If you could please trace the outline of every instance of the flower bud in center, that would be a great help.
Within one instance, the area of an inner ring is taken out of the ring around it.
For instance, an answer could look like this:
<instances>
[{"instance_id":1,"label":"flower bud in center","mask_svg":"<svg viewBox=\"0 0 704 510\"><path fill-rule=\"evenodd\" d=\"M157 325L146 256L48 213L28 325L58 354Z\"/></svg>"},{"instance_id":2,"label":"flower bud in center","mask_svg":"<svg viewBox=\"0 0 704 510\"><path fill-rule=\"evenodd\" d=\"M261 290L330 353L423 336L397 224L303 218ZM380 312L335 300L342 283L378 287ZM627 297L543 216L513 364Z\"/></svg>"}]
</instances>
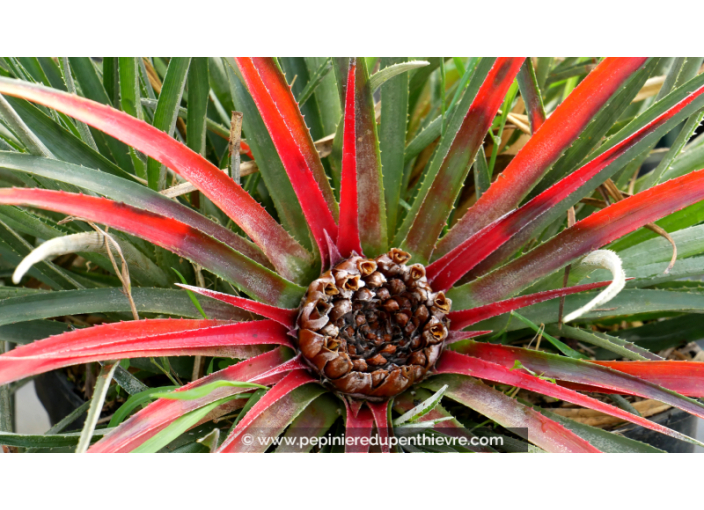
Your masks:
<instances>
[{"instance_id":1,"label":"flower bud in center","mask_svg":"<svg viewBox=\"0 0 704 510\"><path fill-rule=\"evenodd\" d=\"M311 283L301 305L297 323L298 331L297 347L303 358L324 384L339 393L362 399L382 401L399 394L426 377L441 355L448 332L451 301L441 292L434 293L427 281L424 266L420 264L406 265L411 256L398 248L373 260L355 255L341 262Z\"/></svg>"}]
</instances>

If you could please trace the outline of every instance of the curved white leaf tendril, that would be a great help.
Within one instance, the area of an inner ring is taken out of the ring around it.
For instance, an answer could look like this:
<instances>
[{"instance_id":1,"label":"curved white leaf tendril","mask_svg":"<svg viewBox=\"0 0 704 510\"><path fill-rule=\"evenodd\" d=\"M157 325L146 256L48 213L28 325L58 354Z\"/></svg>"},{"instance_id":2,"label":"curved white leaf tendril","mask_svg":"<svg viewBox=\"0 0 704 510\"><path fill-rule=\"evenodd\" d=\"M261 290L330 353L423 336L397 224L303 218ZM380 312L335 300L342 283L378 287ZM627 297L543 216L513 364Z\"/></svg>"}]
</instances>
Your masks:
<instances>
[{"instance_id":1,"label":"curved white leaf tendril","mask_svg":"<svg viewBox=\"0 0 704 510\"><path fill-rule=\"evenodd\" d=\"M616 253L610 250L596 250L588 255L581 261L581 265L597 266L608 270L612 273L613 277L612 283L603 290L593 299L585 305L567 315L564 319L565 323L572 321L582 316L598 306L604 304L612 299L624 288L626 280L626 276L622 266L622 261Z\"/></svg>"}]
</instances>

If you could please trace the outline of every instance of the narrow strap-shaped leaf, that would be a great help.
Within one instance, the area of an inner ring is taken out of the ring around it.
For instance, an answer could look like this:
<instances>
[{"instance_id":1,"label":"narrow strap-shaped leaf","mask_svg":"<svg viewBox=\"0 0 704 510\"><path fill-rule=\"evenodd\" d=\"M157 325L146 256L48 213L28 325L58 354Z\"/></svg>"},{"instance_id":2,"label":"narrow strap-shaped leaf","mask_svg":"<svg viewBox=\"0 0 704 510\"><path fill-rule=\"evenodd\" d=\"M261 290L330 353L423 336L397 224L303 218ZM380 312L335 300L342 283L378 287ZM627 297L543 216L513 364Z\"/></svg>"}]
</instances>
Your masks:
<instances>
[{"instance_id":1,"label":"narrow strap-shaped leaf","mask_svg":"<svg viewBox=\"0 0 704 510\"><path fill-rule=\"evenodd\" d=\"M134 415L111 432L89 449L89 453L111 453L130 452L179 417L187 413L205 406L220 399L247 391L247 388L224 386L211 392L206 396L199 399L187 400L159 399ZM217 381L249 381L283 363L286 359L281 349L274 350L234 365L181 387L178 391L187 391ZM269 381L258 381L266 384L270 384L279 380L281 376L277 375Z\"/></svg>"},{"instance_id":2,"label":"narrow strap-shaped leaf","mask_svg":"<svg viewBox=\"0 0 704 510\"><path fill-rule=\"evenodd\" d=\"M198 294L218 300L271 319L291 329L295 326L296 317L298 313L298 309L288 309L276 307L244 298L207 289L183 284L175 284L178 286Z\"/></svg>"},{"instance_id":3,"label":"narrow strap-shaped leaf","mask_svg":"<svg viewBox=\"0 0 704 510\"><path fill-rule=\"evenodd\" d=\"M276 431L266 429L266 420L264 420L263 427L258 429L258 418L264 414L266 419L273 413L265 413L274 405L285 398L295 390L305 384L316 382L314 378L310 376L306 370L296 370L289 373L269 390L249 411L225 440L219 448L217 453L230 453L240 451L247 451L249 447L256 448L262 446L258 444L258 438L267 438L266 434ZM284 405L295 406L295 402L290 402L288 398ZM296 416L290 416L284 427ZM320 391L313 398L317 397L323 391L320 387ZM252 444L248 444L249 440L253 440ZM246 433L251 430L251 434ZM312 401L311 397L308 402Z\"/></svg>"},{"instance_id":4,"label":"narrow strap-shaped leaf","mask_svg":"<svg viewBox=\"0 0 704 510\"><path fill-rule=\"evenodd\" d=\"M282 73L271 58L236 58L237 66L252 96L267 127L298 198L323 260L326 256L324 231L335 239L337 235L336 217L338 209L318 153L291 91Z\"/></svg>"},{"instance_id":5,"label":"narrow strap-shaped leaf","mask_svg":"<svg viewBox=\"0 0 704 510\"><path fill-rule=\"evenodd\" d=\"M374 423L374 417L370 409L366 407L362 407L355 412L346 400L344 401L347 407L346 418L346 432L345 437L350 439L345 441L345 453L368 453L369 451L371 434Z\"/></svg>"},{"instance_id":6,"label":"narrow strap-shaped leaf","mask_svg":"<svg viewBox=\"0 0 704 510\"><path fill-rule=\"evenodd\" d=\"M44 337L38 332L56 333L65 328L57 328L65 323L51 322L42 326L27 322L67 315L115 312L131 312L129 301L120 288L110 288L60 291L56 292L42 292L29 295L7 298L0 301L0 325L20 324L21 331L16 334L17 342L24 343ZM137 287L132 289L132 298L139 313L165 314L183 317L202 317L185 293L176 289L161 289ZM204 298L201 303L208 317L229 320L248 320L249 314L226 304ZM10 332L4 338L14 338Z\"/></svg>"},{"instance_id":7,"label":"narrow strap-shaped leaf","mask_svg":"<svg viewBox=\"0 0 704 510\"><path fill-rule=\"evenodd\" d=\"M154 115L153 122L154 127L172 136L178 116L178 111L186 82L188 69L191 61L191 57L171 57L169 63ZM159 191L165 188L166 181L166 167L156 160L150 158L147 167L147 175L149 188Z\"/></svg>"},{"instance_id":8,"label":"narrow strap-shaped leaf","mask_svg":"<svg viewBox=\"0 0 704 510\"><path fill-rule=\"evenodd\" d=\"M189 69L187 82L188 92L188 104L186 130L187 135L186 140L188 145L193 151L202 155L205 154L206 138L206 129L208 118L207 112L209 92L210 91L209 78L208 57L192 57ZM177 109L179 113L181 109Z\"/></svg>"},{"instance_id":9,"label":"narrow strap-shaped leaf","mask_svg":"<svg viewBox=\"0 0 704 510\"><path fill-rule=\"evenodd\" d=\"M477 437L467 429L450 413L439 404L422 417L428 420L437 420L445 418L453 418L442 422L441 429L442 433L449 436L459 438L463 437L471 441L474 440L477 444L467 444L465 447L472 451L484 453L496 453L496 450L487 445L483 447L475 438ZM409 411L416 406L417 399L424 400L432 397L433 394L422 388L414 388L413 395L408 391L394 398L393 403L393 408L397 411L402 414Z\"/></svg>"},{"instance_id":10,"label":"narrow strap-shaped leaf","mask_svg":"<svg viewBox=\"0 0 704 510\"><path fill-rule=\"evenodd\" d=\"M438 244L437 256L442 256L478 231L517 206L538 182L549 168L572 143L587 126L596 114L620 88L633 73L645 63L646 58L606 58L592 71L553 113L520 151L501 175Z\"/></svg>"},{"instance_id":11,"label":"narrow strap-shaped leaf","mask_svg":"<svg viewBox=\"0 0 704 510\"><path fill-rule=\"evenodd\" d=\"M391 426L388 419L389 407L389 401L387 400L383 402L369 402L367 403L373 415L380 441L381 453L390 453L390 446L389 442L390 428Z\"/></svg>"},{"instance_id":12,"label":"narrow strap-shaped leaf","mask_svg":"<svg viewBox=\"0 0 704 510\"><path fill-rule=\"evenodd\" d=\"M538 303L556 298L607 286L611 283L608 281L562 288L526 295L502 301L492 303L480 307L454 311L451 312L447 315L451 322L451 330L460 330L483 320Z\"/></svg>"},{"instance_id":13,"label":"narrow strap-shaped leaf","mask_svg":"<svg viewBox=\"0 0 704 510\"><path fill-rule=\"evenodd\" d=\"M19 347L0 357L0 385L23 378L72 365L105 360L160 356L205 355L227 357L249 357L258 350L242 350L241 346L266 345L290 345L285 328L273 321L260 321L229 324L212 321L148 319L141 321L134 321L96 326L92 328L72 331Z\"/></svg>"},{"instance_id":14,"label":"narrow strap-shaped leaf","mask_svg":"<svg viewBox=\"0 0 704 510\"><path fill-rule=\"evenodd\" d=\"M473 378L454 375L448 375L432 378L422 385L436 391L446 383L449 387L446 396L480 413L507 428L527 428L527 439L532 443L549 452L596 453L601 452L582 438L560 424Z\"/></svg>"},{"instance_id":15,"label":"narrow strap-shaped leaf","mask_svg":"<svg viewBox=\"0 0 704 510\"><path fill-rule=\"evenodd\" d=\"M19 153L0 151L0 164L4 168L32 174L67 183L98 193L114 200L181 221L209 235L262 265L270 266L269 261L255 245L215 222L187 207L139 184L79 165L41 158Z\"/></svg>"},{"instance_id":16,"label":"narrow strap-shaped leaf","mask_svg":"<svg viewBox=\"0 0 704 510\"><path fill-rule=\"evenodd\" d=\"M543 376L604 389L623 394L635 395L664 402L699 417L704 417L704 404L683 396L671 390L635 376L624 373L590 362L578 360L534 350L479 342L469 341L455 349L457 352L482 359L512 369L518 361L526 368ZM704 375L703 363L697 363L695 367L687 369L681 365L669 367L669 372L674 373L679 372L682 377L697 379L696 375L697 369ZM646 368L650 362L619 362L621 367L628 363L635 363ZM702 382L699 378L700 388Z\"/></svg>"},{"instance_id":17,"label":"narrow strap-shaped leaf","mask_svg":"<svg viewBox=\"0 0 704 510\"><path fill-rule=\"evenodd\" d=\"M342 257L347 258L353 253L362 254L360 235L359 211L358 174L357 164L358 160L357 156L356 101L356 80L357 66L356 59L350 59L350 64L348 68L344 115L340 202L339 230L337 241L337 247Z\"/></svg>"},{"instance_id":18,"label":"narrow strap-shaped leaf","mask_svg":"<svg viewBox=\"0 0 704 510\"><path fill-rule=\"evenodd\" d=\"M163 132L131 116L92 101L16 80L0 78L0 93L20 97L53 108L84 122L130 145L174 170L198 188L240 226L263 251L283 276L294 280L309 268L311 261L310 256L245 190L212 164Z\"/></svg>"},{"instance_id":19,"label":"narrow strap-shaped leaf","mask_svg":"<svg viewBox=\"0 0 704 510\"><path fill-rule=\"evenodd\" d=\"M700 362L665 360L667 361L642 361L594 361L593 363L635 376L664 387L681 394L699 398L704 397L704 363Z\"/></svg>"},{"instance_id":20,"label":"narrow strap-shaped leaf","mask_svg":"<svg viewBox=\"0 0 704 510\"><path fill-rule=\"evenodd\" d=\"M556 398L610 415L615 417L693 444L700 444L700 442L685 435L661 425L595 399L526 373L506 368L500 365L447 350L436 367L437 373L441 374L445 373L467 375L500 383L510 385Z\"/></svg>"},{"instance_id":21,"label":"narrow strap-shaped leaf","mask_svg":"<svg viewBox=\"0 0 704 510\"><path fill-rule=\"evenodd\" d=\"M139 80L139 70L138 57L116 57L117 65L117 74L119 78L118 84L119 88L119 107L122 111L136 119L140 120L144 120L144 115L141 103ZM147 179L147 173L146 162L141 154L137 153L133 147L129 147L129 151L133 165L138 176L143 179ZM117 106L117 100L113 103Z\"/></svg>"},{"instance_id":22,"label":"narrow strap-shaped leaf","mask_svg":"<svg viewBox=\"0 0 704 510\"><path fill-rule=\"evenodd\" d=\"M409 73L403 73L392 78L381 86L381 120L379 126L379 144L383 174L387 223L387 234L389 238L393 238L397 224L399 212L399 202L404 170L404 152L406 137ZM407 57L381 57L381 71L392 66L407 62Z\"/></svg>"},{"instance_id":23,"label":"narrow strap-shaped leaf","mask_svg":"<svg viewBox=\"0 0 704 510\"><path fill-rule=\"evenodd\" d=\"M361 57L355 57L356 67L354 85L354 122L356 144L355 157L356 162L358 223L362 250L367 256L372 257L380 255L388 250L387 219L382 171L374 103L366 61Z\"/></svg>"},{"instance_id":24,"label":"narrow strap-shaped leaf","mask_svg":"<svg viewBox=\"0 0 704 510\"><path fill-rule=\"evenodd\" d=\"M560 210L565 210L576 203L594 189L602 180L601 173L620 158L629 158L629 150L641 142L652 133L672 119L704 94L704 85L628 137L601 154L545 191L523 206L489 225L460 244L428 267L428 274L436 288L446 290L463 276L509 240L513 241L512 246L517 249L515 238L519 237L524 241L547 223L542 219L548 212L553 216L559 204Z\"/></svg>"},{"instance_id":25,"label":"narrow strap-shaped leaf","mask_svg":"<svg viewBox=\"0 0 704 510\"><path fill-rule=\"evenodd\" d=\"M525 104L531 128L531 132L534 133L540 128L545 121L546 117L543 102L534 67L531 59L527 58L525 62L517 76L517 80L520 92Z\"/></svg>"},{"instance_id":26,"label":"narrow strap-shaped leaf","mask_svg":"<svg viewBox=\"0 0 704 510\"><path fill-rule=\"evenodd\" d=\"M704 169L664 183L614 204L580 221L530 252L482 278L451 290L448 295L462 307L476 306L496 301L525 288L536 280L548 274L634 230L694 203L704 199Z\"/></svg>"},{"instance_id":27,"label":"narrow strap-shaped leaf","mask_svg":"<svg viewBox=\"0 0 704 510\"><path fill-rule=\"evenodd\" d=\"M354 58L350 62L347 78L343 139L340 217L340 228L337 245L343 257L349 257L353 251L374 257L387 250L387 229L380 155L377 136L373 102L364 58Z\"/></svg>"},{"instance_id":28,"label":"narrow strap-shaped leaf","mask_svg":"<svg viewBox=\"0 0 704 510\"><path fill-rule=\"evenodd\" d=\"M199 231L179 221L105 199L38 189L1 189L0 194L0 204L32 206L76 216L107 225L145 239L201 265L231 282L250 295L267 303L294 307L302 295L303 289Z\"/></svg>"},{"instance_id":29,"label":"narrow strap-shaped leaf","mask_svg":"<svg viewBox=\"0 0 704 510\"><path fill-rule=\"evenodd\" d=\"M413 205L396 237L396 241L400 242L400 247L412 253L414 261L427 263L445 224L476 154L505 96L524 60L523 58L497 58L489 70L485 68L492 64L492 59L483 59L474 75L465 96L457 109L444 138L432 162ZM483 80L481 87L474 88L473 83Z\"/></svg>"}]
</instances>

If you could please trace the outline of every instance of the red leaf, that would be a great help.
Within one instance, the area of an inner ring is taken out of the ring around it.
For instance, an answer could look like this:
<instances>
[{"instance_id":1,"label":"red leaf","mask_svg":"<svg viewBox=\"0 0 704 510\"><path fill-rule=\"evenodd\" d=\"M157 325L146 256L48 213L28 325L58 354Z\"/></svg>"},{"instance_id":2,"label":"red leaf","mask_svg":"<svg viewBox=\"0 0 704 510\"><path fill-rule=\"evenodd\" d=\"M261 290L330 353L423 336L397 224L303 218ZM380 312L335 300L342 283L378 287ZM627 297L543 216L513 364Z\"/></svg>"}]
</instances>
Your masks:
<instances>
[{"instance_id":1,"label":"red leaf","mask_svg":"<svg viewBox=\"0 0 704 510\"><path fill-rule=\"evenodd\" d=\"M218 449L218 453L231 453L237 451L241 446L249 444L241 440L246 437L260 437L262 432L266 435L266 431L253 431L252 435L246 433L257 418L272 405L300 386L317 381L309 375L307 371L303 370L296 370L291 372L269 390L247 413Z\"/></svg>"},{"instance_id":2,"label":"red leaf","mask_svg":"<svg viewBox=\"0 0 704 510\"><path fill-rule=\"evenodd\" d=\"M635 361L626 362L622 361L593 361L593 363L629 374L664 387L681 394L699 398L704 396L704 363L700 362L667 360L665 361L649 361L645 362Z\"/></svg>"},{"instance_id":3,"label":"red leaf","mask_svg":"<svg viewBox=\"0 0 704 510\"><path fill-rule=\"evenodd\" d=\"M225 397L236 394L251 391L251 388L233 387L220 387L201 398L189 400L159 399L140 411L109 433L89 449L89 453L124 453L132 451L179 417ZM284 362L285 357L282 349L277 349L242 362L183 386L175 391L187 391L217 381L231 381L248 382L269 371ZM259 384L272 384L282 379L279 374L266 380L256 379Z\"/></svg>"},{"instance_id":4,"label":"red leaf","mask_svg":"<svg viewBox=\"0 0 704 510\"><path fill-rule=\"evenodd\" d=\"M545 376L573 383L589 385L596 392L608 391L623 394L628 394L656 400L669 404L704 419L704 405L675 393L642 378L617 371L594 363L533 350L479 342L468 342L455 351L501 365L509 369L513 368L516 360L520 361L527 369ZM690 381L690 387L698 387L700 394L704 393L704 363L696 363L691 367L692 362L673 362L682 364L678 366L665 366L664 371L668 374L676 374L677 380ZM622 365L635 364L648 370L648 364L657 362L615 362Z\"/></svg>"},{"instance_id":5,"label":"red leaf","mask_svg":"<svg viewBox=\"0 0 704 510\"><path fill-rule=\"evenodd\" d=\"M347 407L346 420L346 427L345 436L346 440L345 447L345 453L368 453L369 451L371 434L374 423L374 417L371 411L366 407L358 408L357 413L352 409L346 399L345 402Z\"/></svg>"},{"instance_id":6,"label":"red leaf","mask_svg":"<svg viewBox=\"0 0 704 510\"><path fill-rule=\"evenodd\" d=\"M0 77L0 93L25 99L59 111L104 132L133 147L170 168L190 182L200 190L238 224L262 250L280 273L287 278L295 280L311 265L310 255L246 191L223 172L204 158L159 129L114 108L77 96L22 81Z\"/></svg>"},{"instance_id":7,"label":"red leaf","mask_svg":"<svg viewBox=\"0 0 704 510\"><path fill-rule=\"evenodd\" d=\"M189 290L195 293L221 301L273 320L289 328L294 328L298 311L297 309L289 309L277 307L254 301L248 299L203 288L178 283L175 285Z\"/></svg>"},{"instance_id":8,"label":"red leaf","mask_svg":"<svg viewBox=\"0 0 704 510\"><path fill-rule=\"evenodd\" d=\"M540 225L539 221L544 214L574 193L649 134L661 126L687 106L704 92L704 86L700 88L633 134L569 175L523 206L502 217L464 241L451 251L436 261L427 268L428 277L432 280L434 288L447 290L458 280L508 241L512 240L520 234L520 239L527 239Z\"/></svg>"},{"instance_id":9,"label":"red leaf","mask_svg":"<svg viewBox=\"0 0 704 510\"><path fill-rule=\"evenodd\" d=\"M558 107L511 162L501 175L437 245L435 257L444 255L477 232L516 207L538 182L549 168L578 137L596 114L620 88L636 70L646 62L647 58L605 58Z\"/></svg>"},{"instance_id":10,"label":"red leaf","mask_svg":"<svg viewBox=\"0 0 704 510\"><path fill-rule=\"evenodd\" d=\"M229 357L248 357L261 351L241 347L268 345L284 345L290 347L286 328L270 320L229 324L221 321L197 320L148 319L144 320L101 325L79 330L71 331L19 347L0 356L0 385L6 383L59 368L95 361L161 356L202 355Z\"/></svg>"},{"instance_id":11,"label":"red leaf","mask_svg":"<svg viewBox=\"0 0 704 510\"><path fill-rule=\"evenodd\" d=\"M598 288L604 287L610 284L610 281L594 283L557 289L531 294L493 303L483 306L466 310L453 311L448 314L451 324L451 330L460 330L483 320L493 317L518 309L552 299Z\"/></svg>"},{"instance_id":12,"label":"red leaf","mask_svg":"<svg viewBox=\"0 0 704 510\"><path fill-rule=\"evenodd\" d=\"M587 217L531 251L483 277L463 286L453 289L452 294L470 297L473 303L479 304L490 303L525 288L539 278L548 274L632 231L690 205L704 199L704 171L699 170L654 187L612 205Z\"/></svg>"},{"instance_id":13,"label":"red leaf","mask_svg":"<svg viewBox=\"0 0 704 510\"><path fill-rule=\"evenodd\" d=\"M687 436L656 423L577 392L546 381L532 375L516 370L511 370L500 365L451 351L446 351L436 366L436 372L440 374L458 374L471 376L517 387L552 397L604 413L684 441L698 443Z\"/></svg>"},{"instance_id":14,"label":"red leaf","mask_svg":"<svg viewBox=\"0 0 704 510\"><path fill-rule=\"evenodd\" d=\"M354 60L349 66L346 91L344 120L342 166L340 192L340 212L339 231L337 241L337 246L343 258L349 258L353 252L363 254L360 238L358 212L358 206L356 134L356 107L355 86L356 64Z\"/></svg>"},{"instance_id":15,"label":"red leaf","mask_svg":"<svg viewBox=\"0 0 704 510\"><path fill-rule=\"evenodd\" d=\"M483 141L509 88L525 59L521 58L498 58L489 72L467 112L449 150L443 160L426 195L417 197L416 201L423 200L416 212L410 211L412 222L400 247L413 254L414 260L425 264L429 260L437 240L446 222L470 165ZM429 173L427 178L434 177Z\"/></svg>"},{"instance_id":16,"label":"red leaf","mask_svg":"<svg viewBox=\"0 0 704 510\"><path fill-rule=\"evenodd\" d=\"M429 380L425 385L437 391L444 383L451 387L446 391L446 396L474 410L507 428L527 428L527 440L549 452L594 453L599 453L599 450L567 428L543 415L531 408L523 405L513 399L473 378L460 376L440 376Z\"/></svg>"},{"instance_id":17,"label":"red leaf","mask_svg":"<svg viewBox=\"0 0 704 510\"><path fill-rule=\"evenodd\" d=\"M116 228L142 238L199 264L221 277L231 281L249 294L265 302L296 306L304 290L288 281L277 274L263 267L198 230L179 221L106 199L50 190L5 188L0 190L0 203L36 207L84 218Z\"/></svg>"},{"instance_id":18,"label":"red leaf","mask_svg":"<svg viewBox=\"0 0 704 510\"><path fill-rule=\"evenodd\" d=\"M299 108L283 75L271 58L254 58L236 57L235 62L270 134L298 198L323 260L327 258L324 231L328 232L332 238L337 238L337 226L335 222L337 207L323 167Z\"/></svg>"},{"instance_id":19,"label":"red leaf","mask_svg":"<svg viewBox=\"0 0 704 510\"><path fill-rule=\"evenodd\" d=\"M390 453L389 437L390 433L390 425L388 419L388 412L389 400L382 402L367 402L368 405L373 415L380 441L381 453Z\"/></svg>"}]
</instances>

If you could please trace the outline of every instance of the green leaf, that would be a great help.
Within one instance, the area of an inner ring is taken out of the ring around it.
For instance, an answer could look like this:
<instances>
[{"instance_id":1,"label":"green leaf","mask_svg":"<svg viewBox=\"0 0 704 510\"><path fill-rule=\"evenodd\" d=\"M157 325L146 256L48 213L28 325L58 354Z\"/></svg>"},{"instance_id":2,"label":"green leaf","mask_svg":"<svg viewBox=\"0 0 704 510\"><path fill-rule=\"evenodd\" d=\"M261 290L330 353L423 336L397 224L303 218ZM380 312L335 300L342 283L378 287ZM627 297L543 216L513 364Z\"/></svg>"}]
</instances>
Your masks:
<instances>
[{"instance_id":1,"label":"green leaf","mask_svg":"<svg viewBox=\"0 0 704 510\"><path fill-rule=\"evenodd\" d=\"M323 131L327 134L331 134L335 132L337 126L341 119L342 112L339 93L335 78L334 73L328 73L316 88L314 92L315 99L320 110ZM311 69L319 69L329 57L306 57L306 61Z\"/></svg>"},{"instance_id":2,"label":"green leaf","mask_svg":"<svg viewBox=\"0 0 704 510\"><path fill-rule=\"evenodd\" d=\"M268 389L268 387L260 384L245 382L220 380L185 391L178 391L157 393L153 394L154 397L175 400L195 400L206 396L216 389L223 387L253 388L264 389ZM249 394L237 394L241 398L249 397Z\"/></svg>"},{"instance_id":3,"label":"green leaf","mask_svg":"<svg viewBox=\"0 0 704 510\"><path fill-rule=\"evenodd\" d=\"M653 355L630 343L615 337L601 333L587 331L564 325L563 324L561 329L556 326L550 325L545 328L552 334L581 341L605 349L622 357L634 360L640 360L653 359Z\"/></svg>"},{"instance_id":4,"label":"green leaf","mask_svg":"<svg viewBox=\"0 0 704 510\"><path fill-rule=\"evenodd\" d=\"M218 407L240 396L236 395L218 400L204 407L188 413L175 420L168 426L133 450L131 453L154 453L166 446L185 432L194 426L208 415L212 411Z\"/></svg>"},{"instance_id":5,"label":"green leaf","mask_svg":"<svg viewBox=\"0 0 704 510\"><path fill-rule=\"evenodd\" d=\"M389 237L394 237L399 216L399 208L404 170L404 150L407 122L408 92L408 74L405 73L394 77L381 86L381 121L379 127L379 145L380 149L388 228ZM388 69L402 65L406 61L406 57L381 57L381 73Z\"/></svg>"},{"instance_id":6,"label":"green leaf","mask_svg":"<svg viewBox=\"0 0 704 510\"><path fill-rule=\"evenodd\" d=\"M144 118L140 98L138 57L118 57L119 89L119 105L120 109L136 118L143 120ZM147 179L146 163L142 154L130 147L129 151L133 164L138 176L143 179ZM117 104L114 98L112 103Z\"/></svg>"},{"instance_id":7,"label":"green leaf","mask_svg":"<svg viewBox=\"0 0 704 510\"><path fill-rule=\"evenodd\" d=\"M532 329L539 335L541 335L563 354L571 358L580 359L588 359L588 357L576 351L557 339L546 333L545 334L544 328L540 328L532 321L514 311L511 311L510 315L517 318Z\"/></svg>"},{"instance_id":8,"label":"green leaf","mask_svg":"<svg viewBox=\"0 0 704 510\"><path fill-rule=\"evenodd\" d=\"M32 321L28 321L16 324L9 324L0 326L0 341L4 341L22 345L54 335L60 334L69 331L70 327L67 323L45 320L36 320Z\"/></svg>"},{"instance_id":9,"label":"green leaf","mask_svg":"<svg viewBox=\"0 0 704 510\"><path fill-rule=\"evenodd\" d=\"M412 70L427 66L431 63L427 61L421 60L407 61L407 57L401 57L396 60L401 60L400 62L382 67L378 72L371 75L369 82L369 86L372 92L373 92L389 80L394 77Z\"/></svg>"},{"instance_id":10,"label":"green leaf","mask_svg":"<svg viewBox=\"0 0 704 510\"><path fill-rule=\"evenodd\" d=\"M326 58L317 68L313 75L303 89L297 99L299 106L303 106L313 95L319 85L332 69L332 64L329 58Z\"/></svg>"},{"instance_id":11,"label":"green leaf","mask_svg":"<svg viewBox=\"0 0 704 510\"><path fill-rule=\"evenodd\" d=\"M608 453L664 453L663 451L641 442L598 428L583 424L538 407L532 407L537 411L551 419L558 422L578 435L603 452Z\"/></svg>"},{"instance_id":12,"label":"green leaf","mask_svg":"<svg viewBox=\"0 0 704 510\"><path fill-rule=\"evenodd\" d=\"M190 298L194 305L198 310L201 315L202 315L204 319L208 319L208 318L198 300L196 296L191 290L185 289ZM188 284L187 280L184 277L177 269L173 268L172 269L177 275L183 284L186 285Z\"/></svg>"},{"instance_id":13,"label":"green leaf","mask_svg":"<svg viewBox=\"0 0 704 510\"><path fill-rule=\"evenodd\" d=\"M39 435L17 434L5 432L0 432L0 444L11 446L30 448L53 448L71 446L75 446L79 440L79 433L73 433L50 435ZM95 441L112 431L105 427L105 429L99 429L94 431L91 441Z\"/></svg>"},{"instance_id":14,"label":"green leaf","mask_svg":"<svg viewBox=\"0 0 704 510\"><path fill-rule=\"evenodd\" d=\"M638 314L656 313L661 316L665 312L690 313L704 313L704 293L674 291L651 289L625 289L602 308L593 309L578 320L582 322L590 322L608 317L631 316ZM530 306L522 309L520 314L534 323L552 324L558 322L558 310L559 304L554 300ZM504 315L480 322L472 327L477 330L510 331L522 329L523 325L515 320L508 322L509 314ZM597 293L587 292L566 297L564 311L568 312L584 305L594 297ZM635 320L632 316L630 320Z\"/></svg>"},{"instance_id":15,"label":"green leaf","mask_svg":"<svg viewBox=\"0 0 704 510\"><path fill-rule=\"evenodd\" d=\"M196 57L191 60L191 64L188 73L188 95L187 132L187 144L194 152L205 155L206 128L208 99L210 88L209 84L208 63L208 59L204 57Z\"/></svg>"},{"instance_id":16,"label":"green leaf","mask_svg":"<svg viewBox=\"0 0 704 510\"><path fill-rule=\"evenodd\" d=\"M404 424L417 422L420 418L432 411L440 402L448 388L447 384L443 386L427 399L400 416L393 421L393 426L399 426Z\"/></svg>"},{"instance_id":17,"label":"green leaf","mask_svg":"<svg viewBox=\"0 0 704 510\"><path fill-rule=\"evenodd\" d=\"M69 315L116 312L131 312L129 301L119 288L107 288L50 292L33 295L7 299L0 301L0 325L10 324L39 319ZM132 296L139 313L149 313L164 314L182 317L199 318L200 314L188 297L181 290L143 288L132 288ZM237 319L242 316L231 306L208 298L202 298L204 311L212 318L229 319Z\"/></svg>"},{"instance_id":18,"label":"green leaf","mask_svg":"<svg viewBox=\"0 0 704 510\"><path fill-rule=\"evenodd\" d=\"M179 387L177 386L161 386L163 387L149 388L136 394L132 394L113 415L107 427L112 428L117 426L121 423L137 408L151 402L155 398L154 394L160 392L173 390Z\"/></svg>"},{"instance_id":19,"label":"green leaf","mask_svg":"<svg viewBox=\"0 0 704 510\"><path fill-rule=\"evenodd\" d=\"M172 57L170 61L159 97L157 107L154 114L153 126L173 136L178 116L178 111L186 82L188 69L191 61L191 57ZM147 169L148 184L150 188L159 191L165 188L166 182L166 167L157 161L149 158ZM139 106L141 112L141 102Z\"/></svg>"}]
</instances>

